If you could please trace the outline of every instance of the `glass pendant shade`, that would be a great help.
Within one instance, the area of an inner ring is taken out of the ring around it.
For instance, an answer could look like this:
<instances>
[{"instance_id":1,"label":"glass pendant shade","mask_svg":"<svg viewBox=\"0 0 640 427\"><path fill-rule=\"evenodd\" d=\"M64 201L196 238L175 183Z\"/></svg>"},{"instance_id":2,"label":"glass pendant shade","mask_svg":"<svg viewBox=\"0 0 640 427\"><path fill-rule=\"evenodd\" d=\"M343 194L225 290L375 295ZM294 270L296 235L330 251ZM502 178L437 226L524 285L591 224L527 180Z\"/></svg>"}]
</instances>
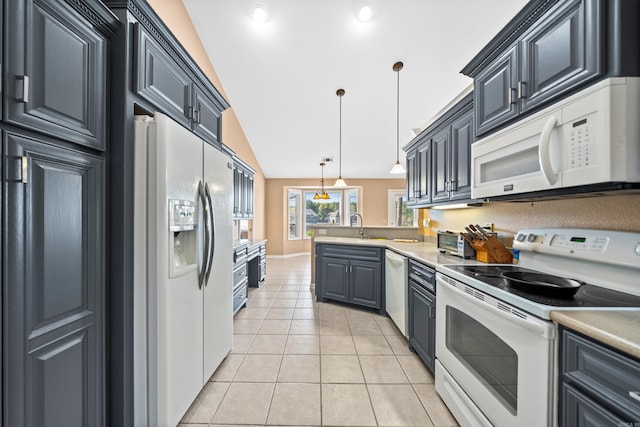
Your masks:
<instances>
[{"instance_id":1,"label":"glass pendant shade","mask_svg":"<svg viewBox=\"0 0 640 427\"><path fill-rule=\"evenodd\" d=\"M341 177L337 179L334 185L334 187L339 188L343 188L347 187L347 185L345 181Z\"/></svg>"},{"instance_id":2,"label":"glass pendant shade","mask_svg":"<svg viewBox=\"0 0 640 427\"><path fill-rule=\"evenodd\" d=\"M393 166L390 171L391 174L404 174L407 172L406 171L403 165L398 161L393 165Z\"/></svg>"}]
</instances>

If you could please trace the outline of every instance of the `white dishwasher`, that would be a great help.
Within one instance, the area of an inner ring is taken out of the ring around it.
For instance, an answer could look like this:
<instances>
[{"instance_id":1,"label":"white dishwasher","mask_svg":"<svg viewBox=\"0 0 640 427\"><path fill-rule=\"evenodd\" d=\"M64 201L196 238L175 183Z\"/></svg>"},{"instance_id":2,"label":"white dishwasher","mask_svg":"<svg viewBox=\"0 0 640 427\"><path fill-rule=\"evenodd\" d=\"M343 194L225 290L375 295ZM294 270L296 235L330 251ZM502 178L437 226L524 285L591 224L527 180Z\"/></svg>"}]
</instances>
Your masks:
<instances>
[{"instance_id":1,"label":"white dishwasher","mask_svg":"<svg viewBox=\"0 0 640 427\"><path fill-rule=\"evenodd\" d=\"M390 250L385 250L385 298L386 310L389 315L403 335L407 337L407 297L408 287L407 283L408 267L408 262L407 258Z\"/></svg>"}]
</instances>

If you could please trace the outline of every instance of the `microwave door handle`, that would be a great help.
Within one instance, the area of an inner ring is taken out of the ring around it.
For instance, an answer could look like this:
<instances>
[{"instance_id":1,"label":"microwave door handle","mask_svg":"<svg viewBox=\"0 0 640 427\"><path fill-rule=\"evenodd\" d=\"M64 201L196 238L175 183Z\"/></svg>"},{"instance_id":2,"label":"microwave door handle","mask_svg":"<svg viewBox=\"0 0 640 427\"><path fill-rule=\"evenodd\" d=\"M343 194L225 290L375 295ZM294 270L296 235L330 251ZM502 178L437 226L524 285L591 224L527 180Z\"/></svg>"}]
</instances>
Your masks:
<instances>
[{"instance_id":1,"label":"microwave door handle","mask_svg":"<svg viewBox=\"0 0 640 427\"><path fill-rule=\"evenodd\" d=\"M557 123L557 118L554 116L550 116L544 126L540 137L538 154L540 167L543 174L550 185L555 184L558 178L558 176L553 170L550 157L550 143L553 130Z\"/></svg>"}]
</instances>

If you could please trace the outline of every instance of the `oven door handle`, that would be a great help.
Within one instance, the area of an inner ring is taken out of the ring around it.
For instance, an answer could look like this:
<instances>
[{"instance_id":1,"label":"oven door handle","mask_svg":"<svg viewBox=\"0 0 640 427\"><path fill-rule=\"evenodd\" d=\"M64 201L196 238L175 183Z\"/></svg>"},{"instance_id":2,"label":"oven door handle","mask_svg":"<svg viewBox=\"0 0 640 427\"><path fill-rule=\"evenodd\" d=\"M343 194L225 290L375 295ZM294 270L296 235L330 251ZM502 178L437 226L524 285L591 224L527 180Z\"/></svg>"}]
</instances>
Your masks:
<instances>
[{"instance_id":1,"label":"oven door handle","mask_svg":"<svg viewBox=\"0 0 640 427\"><path fill-rule=\"evenodd\" d=\"M501 302L501 306L505 307L505 309L498 308L487 301L489 299L497 301L498 300L486 294L473 290L485 296L483 300L470 295L445 281L441 278L437 276L437 280L440 284L439 292L441 292L442 286L454 293L461 298L475 304L482 304L482 308L497 316L502 318L511 323L516 324L546 339L551 340L555 338L555 330L551 325L551 323L536 319L532 316L526 318L522 318L518 316L505 311L507 309L511 310L511 306Z\"/></svg>"}]
</instances>

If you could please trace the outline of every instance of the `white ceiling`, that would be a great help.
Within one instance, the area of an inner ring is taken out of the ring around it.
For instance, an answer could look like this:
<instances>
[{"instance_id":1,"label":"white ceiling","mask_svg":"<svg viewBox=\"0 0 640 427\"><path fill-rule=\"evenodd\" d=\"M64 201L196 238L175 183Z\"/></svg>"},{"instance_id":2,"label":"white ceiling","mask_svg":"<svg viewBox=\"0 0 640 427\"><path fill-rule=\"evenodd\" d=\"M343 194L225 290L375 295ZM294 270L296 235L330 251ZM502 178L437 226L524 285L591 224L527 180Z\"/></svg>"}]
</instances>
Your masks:
<instances>
[{"instance_id":1,"label":"white ceiling","mask_svg":"<svg viewBox=\"0 0 640 427\"><path fill-rule=\"evenodd\" d=\"M183 0L266 178L315 178L320 176L320 160L326 156L335 158L325 169L325 177L337 177L339 166L339 99L335 91L342 87L346 92L342 99L342 175L348 182L348 178L391 178L389 171L396 158L396 95L397 75L391 67L398 59L405 63L400 75L400 148L413 138L412 129L421 127L473 81L458 72L525 4L523 0ZM269 19L264 25L252 21L252 11L258 3L268 11ZM372 19L365 24L357 20L358 9L365 3L372 7ZM404 153L400 149L400 161L404 163Z\"/></svg>"}]
</instances>

